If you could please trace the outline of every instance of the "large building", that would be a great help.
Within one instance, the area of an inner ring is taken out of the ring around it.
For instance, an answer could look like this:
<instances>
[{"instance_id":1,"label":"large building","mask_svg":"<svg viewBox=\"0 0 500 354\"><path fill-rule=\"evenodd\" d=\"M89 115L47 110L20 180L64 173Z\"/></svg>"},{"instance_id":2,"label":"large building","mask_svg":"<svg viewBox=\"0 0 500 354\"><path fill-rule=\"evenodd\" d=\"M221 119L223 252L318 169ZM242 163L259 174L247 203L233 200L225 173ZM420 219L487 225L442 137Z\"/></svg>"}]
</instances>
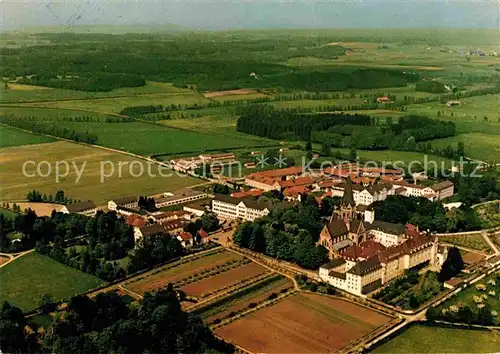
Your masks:
<instances>
[{"instance_id":1,"label":"large building","mask_svg":"<svg viewBox=\"0 0 500 354\"><path fill-rule=\"evenodd\" d=\"M69 204L62 207L61 212L67 214L72 213L76 213L88 216L95 216L96 212L97 212L97 208L94 202L89 200L89 201L80 202L76 203Z\"/></svg>"},{"instance_id":2,"label":"large building","mask_svg":"<svg viewBox=\"0 0 500 354\"><path fill-rule=\"evenodd\" d=\"M282 182L289 180L294 180L301 176L303 172L303 167L299 166L290 167L281 169L258 172L247 175L245 179L245 184L254 188L259 189L266 191L275 190L281 190L281 188L285 188L289 185L287 185ZM289 186L296 185L294 183Z\"/></svg>"},{"instance_id":3,"label":"large building","mask_svg":"<svg viewBox=\"0 0 500 354\"><path fill-rule=\"evenodd\" d=\"M381 183L370 185L365 186L361 184L352 184L351 182L351 187L355 204L358 205L363 205L367 206L377 201L381 201L385 200L388 196L394 194L394 190L391 184L385 183ZM335 185L328 188L331 193L331 196L336 197L343 197L344 195L347 183L350 183L350 177L347 182Z\"/></svg>"},{"instance_id":4,"label":"large building","mask_svg":"<svg viewBox=\"0 0 500 354\"><path fill-rule=\"evenodd\" d=\"M363 207L356 206L351 183L348 179L340 208L334 211L329 223L327 223L321 232L318 243L328 249L331 262L320 267L319 274L322 280L338 288L357 295L365 295L379 288L389 281L403 274L405 270L427 263L434 265L437 261L437 242L435 237L418 231L413 225L394 224L375 220L374 212Z\"/></svg>"},{"instance_id":5,"label":"large building","mask_svg":"<svg viewBox=\"0 0 500 354\"><path fill-rule=\"evenodd\" d=\"M247 199L242 199L236 198L226 195L216 194L214 199L212 201L212 211L219 216L224 218L235 219L239 218L243 220L253 221L254 220L269 214L269 210L266 204L260 203L258 201Z\"/></svg>"},{"instance_id":6,"label":"large building","mask_svg":"<svg viewBox=\"0 0 500 354\"><path fill-rule=\"evenodd\" d=\"M391 182L395 189L395 194L411 197L409 196L418 197L423 197L433 201L438 201L453 196L454 192L454 185L450 180L446 180L435 184L431 186L424 186L416 184L411 184L407 182L403 181L399 181Z\"/></svg>"},{"instance_id":7,"label":"large building","mask_svg":"<svg viewBox=\"0 0 500 354\"><path fill-rule=\"evenodd\" d=\"M138 209L138 198L134 196L126 196L128 197L123 197L111 200L108 203L108 208L109 210L113 210L126 209L124 210Z\"/></svg>"},{"instance_id":8,"label":"large building","mask_svg":"<svg viewBox=\"0 0 500 354\"><path fill-rule=\"evenodd\" d=\"M187 173L189 172L193 172L204 165L210 166L212 170L219 169L223 166L237 164L238 162L235 157L234 153L222 153L220 154L202 154L198 156L186 157L179 158L170 160L170 164L172 165L173 169Z\"/></svg>"},{"instance_id":9,"label":"large building","mask_svg":"<svg viewBox=\"0 0 500 354\"><path fill-rule=\"evenodd\" d=\"M192 189L186 188L172 193L165 193L163 197L155 199L155 205L157 209L164 207L173 205L182 204L193 202L197 200L203 199L208 197L208 194L204 192L194 190Z\"/></svg>"}]
</instances>

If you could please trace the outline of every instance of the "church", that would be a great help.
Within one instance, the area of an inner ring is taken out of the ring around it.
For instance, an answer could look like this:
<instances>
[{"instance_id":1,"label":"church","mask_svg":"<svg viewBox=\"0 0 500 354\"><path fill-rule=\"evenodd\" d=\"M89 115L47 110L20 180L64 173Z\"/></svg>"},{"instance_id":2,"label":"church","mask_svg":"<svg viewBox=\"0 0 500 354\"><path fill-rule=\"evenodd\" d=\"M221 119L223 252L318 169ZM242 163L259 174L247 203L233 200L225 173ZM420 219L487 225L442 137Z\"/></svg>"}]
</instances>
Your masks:
<instances>
[{"instance_id":1,"label":"church","mask_svg":"<svg viewBox=\"0 0 500 354\"><path fill-rule=\"evenodd\" d=\"M437 240L435 236L419 231L416 226L389 223L375 220L374 211L368 209L364 206L356 206L353 195L351 182L348 178L344 195L340 205L332 214L330 219L321 232L318 244L324 246L329 252L330 262L320 267L319 274L321 279L331 285L357 295L365 295L379 288L391 280L403 274L406 269L427 264L434 265L437 260Z\"/></svg>"}]
</instances>

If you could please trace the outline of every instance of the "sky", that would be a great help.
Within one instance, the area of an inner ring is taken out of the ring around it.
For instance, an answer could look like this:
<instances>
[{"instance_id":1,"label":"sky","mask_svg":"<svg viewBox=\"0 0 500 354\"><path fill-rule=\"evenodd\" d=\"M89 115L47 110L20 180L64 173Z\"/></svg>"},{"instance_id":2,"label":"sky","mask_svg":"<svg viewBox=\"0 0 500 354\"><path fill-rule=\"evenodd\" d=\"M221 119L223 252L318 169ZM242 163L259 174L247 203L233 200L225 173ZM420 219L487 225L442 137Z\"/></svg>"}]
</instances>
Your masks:
<instances>
[{"instance_id":1,"label":"sky","mask_svg":"<svg viewBox=\"0 0 500 354\"><path fill-rule=\"evenodd\" d=\"M500 0L310 0L126 0L0 0L0 22L2 31L17 29L28 27L86 25L96 24L103 25L150 25L173 24L191 28L217 30L233 29L278 28L415 28L419 27L460 28L498 28L500 13Z\"/></svg>"}]
</instances>

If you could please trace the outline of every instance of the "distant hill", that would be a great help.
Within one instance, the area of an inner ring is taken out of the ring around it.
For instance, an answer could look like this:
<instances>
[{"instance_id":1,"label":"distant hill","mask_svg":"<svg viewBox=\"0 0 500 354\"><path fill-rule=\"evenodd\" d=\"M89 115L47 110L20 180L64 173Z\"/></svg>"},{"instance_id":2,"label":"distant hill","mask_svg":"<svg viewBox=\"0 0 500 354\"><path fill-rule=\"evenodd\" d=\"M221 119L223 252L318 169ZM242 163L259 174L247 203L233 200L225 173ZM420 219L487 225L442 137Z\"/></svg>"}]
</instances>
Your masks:
<instances>
[{"instance_id":1,"label":"distant hill","mask_svg":"<svg viewBox=\"0 0 500 354\"><path fill-rule=\"evenodd\" d=\"M141 33L149 34L164 33L174 33L186 31L192 31L192 29L177 25L171 24L163 24L161 25L87 25L57 26L52 26L40 27L30 26L6 32L5 33L15 34L20 33L91 33L114 34Z\"/></svg>"}]
</instances>

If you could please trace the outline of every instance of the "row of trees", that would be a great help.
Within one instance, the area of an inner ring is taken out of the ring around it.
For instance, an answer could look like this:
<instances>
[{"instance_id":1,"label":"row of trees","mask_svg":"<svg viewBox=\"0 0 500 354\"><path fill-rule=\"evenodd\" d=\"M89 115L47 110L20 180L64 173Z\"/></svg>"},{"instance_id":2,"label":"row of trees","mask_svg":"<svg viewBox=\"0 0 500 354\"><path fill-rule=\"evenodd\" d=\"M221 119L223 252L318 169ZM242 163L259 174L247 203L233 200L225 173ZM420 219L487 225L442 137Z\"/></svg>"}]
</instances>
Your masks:
<instances>
[{"instance_id":1,"label":"row of trees","mask_svg":"<svg viewBox=\"0 0 500 354\"><path fill-rule=\"evenodd\" d=\"M163 110L163 106L161 105L142 105L140 106L132 106L123 108L120 112L120 114L124 115L135 116L145 115L146 114L162 112Z\"/></svg>"},{"instance_id":2,"label":"row of trees","mask_svg":"<svg viewBox=\"0 0 500 354\"><path fill-rule=\"evenodd\" d=\"M67 302L67 307L55 316L51 323L43 331L39 331L39 326L25 318L21 310L4 302L0 312L0 349L7 353L45 353L49 352L68 353L202 353L210 352L227 353L234 351L232 347L216 339L198 316L183 312L176 292L170 284L166 289L152 294L146 293L143 299L131 306L127 304L125 298L113 292L102 293L91 299L82 295L75 296Z\"/></svg>"},{"instance_id":3,"label":"row of trees","mask_svg":"<svg viewBox=\"0 0 500 354\"><path fill-rule=\"evenodd\" d=\"M11 117L4 116L0 116L0 123L6 124L14 127L31 131L35 133L44 134L55 136L66 139L73 140L79 142L84 142L90 144L97 144L98 140L97 135L86 132L79 132L65 128L61 128L56 125L52 124L42 124L26 119Z\"/></svg>"},{"instance_id":4,"label":"row of trees","mask_svg":"<svg viewBox=\"0 0 500 354\"><path fill-rule=\"evenodd\" d=\"M34 190L27 192L27 200L31 202L44 202L60 204L70 204L78 202L81 202L81 200L74 200L71 198L66 197L63 190L59 190L55 193L55 197L50 194L47 196L44 192L43 194L39 191L34 189Z\"/></svg>"}]
</instances>

